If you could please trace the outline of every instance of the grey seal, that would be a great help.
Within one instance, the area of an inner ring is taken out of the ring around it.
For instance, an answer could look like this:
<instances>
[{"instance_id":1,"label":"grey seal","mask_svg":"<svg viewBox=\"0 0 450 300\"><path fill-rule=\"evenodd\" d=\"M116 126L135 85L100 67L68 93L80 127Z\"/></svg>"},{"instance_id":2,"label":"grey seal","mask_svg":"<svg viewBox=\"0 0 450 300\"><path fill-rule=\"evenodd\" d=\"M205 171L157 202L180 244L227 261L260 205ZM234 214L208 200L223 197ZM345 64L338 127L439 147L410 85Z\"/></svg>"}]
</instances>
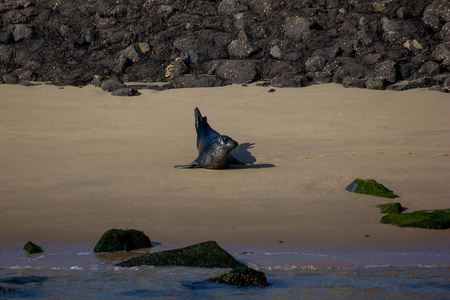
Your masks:
<instances>
[{"instance_id":1,"label":"grey seal","mask_svg":"<svg viewBox=\"0 0 450 300\"><path fill-rule=\"evenodd\" d=\"M194 111L195 113L195 124L197 135L197 147L199 155L190 165L178 165L174 168L194 168L196 167L212 169L220 169L225 167L230 164L246 165L246 163L239 161L230 154L231 151L238 146L238 142L225 135L221 135L210 126L207 121L207 117L202 116L199 109L196 107Z\"/></svg>"}]
</instances>

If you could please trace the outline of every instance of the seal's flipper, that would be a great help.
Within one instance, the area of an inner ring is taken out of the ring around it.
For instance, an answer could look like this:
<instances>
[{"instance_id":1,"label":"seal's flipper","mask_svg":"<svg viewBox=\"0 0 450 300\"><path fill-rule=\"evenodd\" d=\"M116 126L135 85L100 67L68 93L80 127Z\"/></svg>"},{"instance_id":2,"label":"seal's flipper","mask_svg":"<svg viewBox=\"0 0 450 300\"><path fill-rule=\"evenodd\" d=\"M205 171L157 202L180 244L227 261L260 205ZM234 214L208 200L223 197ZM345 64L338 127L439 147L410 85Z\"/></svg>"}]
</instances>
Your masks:
<instances>
[{"instance_id":1,"label":"seal's flipper","mask_svg":"<svg viewBox=\"0 0 450 300\"><path fill-rule=\"evenodd\" d=\"M200 166L197 162L197 160L195 160L195 161L188 165L179 165L173 167L175 168L193 168L200 167Z\"/></svg>"},{"instance_id":2,"label":"seal's flipper","mask_svg":"<svg viewBox=\"0 0 450 300\"><path fill-rule=\"evenodd\" d=\"M207 121L207 117L202 117L200 110L196 107L195 110L195 125L197 132L200 130L207 130L209 126Z\"/></svg>"}]
</instances>

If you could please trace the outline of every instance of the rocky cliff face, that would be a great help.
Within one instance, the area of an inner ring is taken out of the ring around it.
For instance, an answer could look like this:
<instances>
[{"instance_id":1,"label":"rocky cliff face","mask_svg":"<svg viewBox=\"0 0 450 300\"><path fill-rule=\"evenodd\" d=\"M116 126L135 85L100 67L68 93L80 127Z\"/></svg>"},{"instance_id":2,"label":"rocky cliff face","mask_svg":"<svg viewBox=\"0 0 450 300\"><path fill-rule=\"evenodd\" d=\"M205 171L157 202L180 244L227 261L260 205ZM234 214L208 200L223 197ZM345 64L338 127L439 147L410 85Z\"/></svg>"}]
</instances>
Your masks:
<instances>
[{"instance_id":1,"label":"rocky cliff face","mask_svg":"<svg viewBox=\"0 0 450 300\"><path fill-rule=\"evenodd\" d=\"M402 89L426 86L445 91L450 87L450 5L448 0L354 0L350 1L328 0L189 0L70 0L0 0L0 78L6 83L26 83L30 81L48 81L65 85L83 85L91 82L95 75L107 78L113 76L124 81L158 81L172 79L176 87L211 86L234 83L245 83L257 80L270 80L271 85L281 87L333 82L356 87ZM406 79L408 83L398 84Z\"/></svg>"}]
</instances>

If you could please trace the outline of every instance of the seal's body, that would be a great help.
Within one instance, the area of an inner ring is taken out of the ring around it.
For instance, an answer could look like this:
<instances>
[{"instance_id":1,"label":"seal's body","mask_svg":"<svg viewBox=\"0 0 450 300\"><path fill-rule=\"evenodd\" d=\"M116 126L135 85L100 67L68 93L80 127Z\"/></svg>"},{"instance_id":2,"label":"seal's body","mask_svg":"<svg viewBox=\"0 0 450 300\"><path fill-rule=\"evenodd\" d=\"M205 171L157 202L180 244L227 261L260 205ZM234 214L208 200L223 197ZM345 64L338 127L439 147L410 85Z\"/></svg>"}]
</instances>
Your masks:
<instances>
[{"instance_id":1,"label":"seal's body","mask_svg":"<svg viewBox=\"0 0 450 300\"><path fill-rule=\"evenodd\" d=\"M202 116L198 108L195 108L195 124L197 135L197 147L199 154L198 158L188 165L179 165L174 168L190 168L197 167L213 169L219 169L224 167L229 164L235 164L246 165L232 157L230 153L234 148L238 146L238 143L228 136L222 135L210 127L207 121L207 117L202 117Z\"/></svg>"}]
</instances>

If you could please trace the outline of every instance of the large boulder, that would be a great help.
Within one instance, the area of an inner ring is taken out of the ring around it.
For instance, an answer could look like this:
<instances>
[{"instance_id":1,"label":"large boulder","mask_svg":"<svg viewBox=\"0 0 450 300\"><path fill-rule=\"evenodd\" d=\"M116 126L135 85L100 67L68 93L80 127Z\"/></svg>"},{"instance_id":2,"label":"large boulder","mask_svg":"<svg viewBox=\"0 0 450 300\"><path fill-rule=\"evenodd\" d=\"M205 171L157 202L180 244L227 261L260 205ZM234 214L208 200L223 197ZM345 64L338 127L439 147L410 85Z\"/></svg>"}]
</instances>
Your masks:
<instances>
[{"instance_id":1,"label":"large boulder","mask_svg":"<svg viewBox=\"0 0 450 300\"><path fill-rule=\"evenodd\" d=\"M95 253L108 252L113 252L130 251L143 248L148 248L152 246L149 237L145 235L142 231L131 229L124 230L120 229L111 229L106 231L95 246L94 251Z\"/></svg>"},{"instance_id":2,"label":"large boulder","mask_svg":"<svg viewBox=\"0 0 450 300\"><path fill-rule=\"evenodd\" d=\"M124 267L131 267L144 265L163 266L184 266L210 268L233 268L241 264L237 261L227 252L223 249L214 241L209 241L179 249L164 251L150 254L130 259L117 264L117 266Z\"/></svg>"}]
</instances>

